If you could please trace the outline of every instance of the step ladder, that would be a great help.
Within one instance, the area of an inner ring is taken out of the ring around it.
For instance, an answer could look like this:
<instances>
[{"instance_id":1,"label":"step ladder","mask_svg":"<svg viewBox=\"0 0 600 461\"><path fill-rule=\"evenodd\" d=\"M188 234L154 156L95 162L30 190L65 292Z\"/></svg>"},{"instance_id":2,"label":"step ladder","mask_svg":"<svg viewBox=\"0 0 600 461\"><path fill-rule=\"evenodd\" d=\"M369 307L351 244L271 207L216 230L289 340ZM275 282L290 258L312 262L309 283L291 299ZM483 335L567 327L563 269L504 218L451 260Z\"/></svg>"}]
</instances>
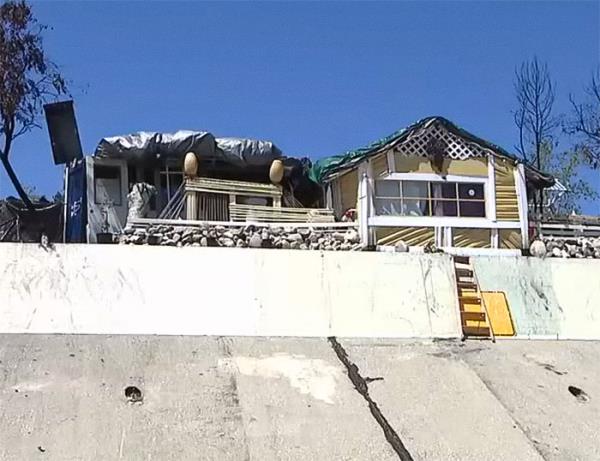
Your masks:
<instances>
[{"instance_id":1,"label":"step ladder","mask_svg":"<svg viewBox=\"0 0 600 461\"><path fill-rule=\"evenodd\" d=\"M463 335L463 339L472 338L489 339L495 342L495 336L490 322L489 315L475 272L468 256L453 256L457 287L457 293L458 297Z\"/></svg>"}]
</instances>

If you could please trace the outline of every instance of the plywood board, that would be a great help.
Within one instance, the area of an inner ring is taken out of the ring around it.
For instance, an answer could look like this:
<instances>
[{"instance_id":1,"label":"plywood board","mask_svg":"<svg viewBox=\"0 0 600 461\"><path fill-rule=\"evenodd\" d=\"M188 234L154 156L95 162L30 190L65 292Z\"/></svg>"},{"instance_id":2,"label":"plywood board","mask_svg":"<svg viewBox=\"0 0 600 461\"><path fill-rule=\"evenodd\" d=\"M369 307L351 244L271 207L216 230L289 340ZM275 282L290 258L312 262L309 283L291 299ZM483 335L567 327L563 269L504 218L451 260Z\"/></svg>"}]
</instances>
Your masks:
<instances>
[{"instance_id":1,"label":"plywood board","mask_svg":"<svg viewBox=\"0 0 600 461\"><path fill-rule=\"evenodd\" d=\"M483 291L482 295L485 302L489 317L489 321L496 336L515 336L515 331L507 299L504 292L487 292Z\"/></svg>"}]
</instances>

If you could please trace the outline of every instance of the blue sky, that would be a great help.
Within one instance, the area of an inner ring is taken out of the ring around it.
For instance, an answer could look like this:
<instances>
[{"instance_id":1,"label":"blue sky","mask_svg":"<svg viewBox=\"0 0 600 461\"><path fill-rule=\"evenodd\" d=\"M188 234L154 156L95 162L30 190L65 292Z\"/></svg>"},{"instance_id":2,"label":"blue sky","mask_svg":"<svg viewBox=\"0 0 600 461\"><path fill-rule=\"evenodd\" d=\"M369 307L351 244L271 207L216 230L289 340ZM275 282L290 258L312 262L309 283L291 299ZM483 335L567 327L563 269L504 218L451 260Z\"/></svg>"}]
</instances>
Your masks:
<instances>
[{"instance_id":1,"label":"blue sky","mask_svg":"<svg viewBox=\"0 0 600 461\"><path fill-rule=\"evenodd\" d=\"M142 130L173 131L179 129L207 130L218 135L271 139L288 155L318 158L364 145L427 115L443 115L476 134L512 150L517 137L511 113L514 108L513 79L515 66L534 55L548 62L557 90L556 112L568 112L568 93L579 94L599 61L600 3L585 1L338 2L214 2L34 2L34 11L40 21L52 27L46 34L45 44L50 57L62 66L65 76L74 82L72 89L84 151L90 154L102 137ZM61 187L62 168L53 164L46 128L19 139L13 150L13 163L24 183L50 195ZM3 171L0 175L0 196L14 193ZM600 204L587 204L583 211L600 214ZM587 175L599 187L598 171Z\"/></svg>"}]
</instances>

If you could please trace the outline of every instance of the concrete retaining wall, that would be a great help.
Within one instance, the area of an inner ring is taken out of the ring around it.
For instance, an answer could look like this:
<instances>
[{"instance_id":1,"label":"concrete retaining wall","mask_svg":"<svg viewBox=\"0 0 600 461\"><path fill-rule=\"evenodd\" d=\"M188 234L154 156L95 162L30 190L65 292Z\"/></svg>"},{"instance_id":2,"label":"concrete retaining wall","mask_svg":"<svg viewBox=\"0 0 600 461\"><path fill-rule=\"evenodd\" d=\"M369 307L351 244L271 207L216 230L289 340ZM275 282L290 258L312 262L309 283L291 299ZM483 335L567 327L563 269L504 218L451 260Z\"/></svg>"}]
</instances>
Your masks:
<instances>
[{"instance_id":1,"label":"concrete retaining wall","mask_svg":"<svg viewBox=\"0 0 600 461\"><path fill-rule=\"evenodd\" d=\"M82 245L59 245L48 251L34 244L1 244L0 252L0 333L180 334L199 335L394 337L400 338L461 337L461 332L452 262L448 255L429 255L345 252L310 252L306 251ZM600 261L585 259L541 259L517 257L484 256L472 258L483 291L505 291L518 337L574 339L600 339Z\"/></svg>"},{"instance_id":2,"label":"concrete retaining wall","mask_svg":"<svg viewBox=\"0 0 600 461\"><path fill-rule=\"evenodd\" d=\"M556 258L540 259L535 258L487 256L472 258L482 290L505 292L518 336L531 337L543 337L563 339L600 339L600 261L591 259L560 259Z\"/></svg>"},{"instance_id":3,"label":"concrete retaining wall","mask_svg":"<svg viewBox=\"0 0 600 461\"><path fill-rule=\"evenodd\" d=\"M453 269L449 256L370 253L313 252L241 249L148 247L99 245L56 245L54 249L47 251L37 245L1 244L0 252L0 333L47 333L304 336L405 337L460 337L460 327Z\"/></svg>"}]
</instances>

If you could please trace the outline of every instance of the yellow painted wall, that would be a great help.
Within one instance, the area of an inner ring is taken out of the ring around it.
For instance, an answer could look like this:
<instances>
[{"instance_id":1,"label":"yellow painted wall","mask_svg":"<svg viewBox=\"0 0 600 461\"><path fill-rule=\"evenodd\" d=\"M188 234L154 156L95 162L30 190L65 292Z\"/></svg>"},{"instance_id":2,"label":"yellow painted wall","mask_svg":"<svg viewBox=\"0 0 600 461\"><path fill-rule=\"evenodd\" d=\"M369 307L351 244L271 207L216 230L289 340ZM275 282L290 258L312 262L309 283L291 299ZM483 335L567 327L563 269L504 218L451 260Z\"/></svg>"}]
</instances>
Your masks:
<instances>
[{"instance_id":1,"label":"yellow painted wall","mask_svg":"<svg viewBox=\"0 0 600 461\"><path fill-rule=\"evenodd\" d=\"M430 227L379 227L375 229L375 240L378 245L393 245L401 240L410 246L423 246L434 242L434 229Z\"/></svg>"},{"instance_id":2,"label":"yellow painted wall","mask_svg":"<svg viewBox=\"0 0 600 461\"><path fill-rule=\"evenodd\" d=\"M496 216L498 221L519 221L519 216L518 201L514 176L514 172L515 166L509 161L498 158L496 158L495 169L496 193Z\"/></svg>"},{"instance_id":3,"label":"yellow painted wall","mask_svg":"<svg viewBox=\"0 0 600 461\"><path fill-rule=\"evenodd\" d=\"M520 230L512 229L499 229L499 248L506 249L519 249L522 247L522 243L521 234Z\"/></svg>"},{"instance_id":4,"label":"yellow painted wall","mask_svg":"<svg viewBox=\"0 0 600 461\"><path fill-rule=\"evenodd\" d=\"M387 154L382 154L373 158L371 163L373 172L373 176L376 178L386 176L389 172L389 168L387 160Z\"/></svg>"},{"instance_id":5,"label":"yellow painted wall","mask_svg":"<svg viewBox=\"0 0 600 461\"><path fill-rule=\"evenodd\" d=\"M456 175L479 176L485 177L488 175L487 166L487 159L483 158L470 158L472 159L461 160L445 159L443 164L442 171L446 174ZM397 152L395 154L395 171L401 173L436 173L433 169L428 159L423 157L411 156L406 156Z\"/></svg>"},{"instance_id":6,"label":"yellow painted wall","mask_svg":"<svg viewBox=\"0 0 600 461\"><path fill-rule=\"evenodd\" d=\"M453 245L454 247L467 248L491 248L491 233L490 229L462 228L452 228Z\"/></svg>"}]
</instances>

